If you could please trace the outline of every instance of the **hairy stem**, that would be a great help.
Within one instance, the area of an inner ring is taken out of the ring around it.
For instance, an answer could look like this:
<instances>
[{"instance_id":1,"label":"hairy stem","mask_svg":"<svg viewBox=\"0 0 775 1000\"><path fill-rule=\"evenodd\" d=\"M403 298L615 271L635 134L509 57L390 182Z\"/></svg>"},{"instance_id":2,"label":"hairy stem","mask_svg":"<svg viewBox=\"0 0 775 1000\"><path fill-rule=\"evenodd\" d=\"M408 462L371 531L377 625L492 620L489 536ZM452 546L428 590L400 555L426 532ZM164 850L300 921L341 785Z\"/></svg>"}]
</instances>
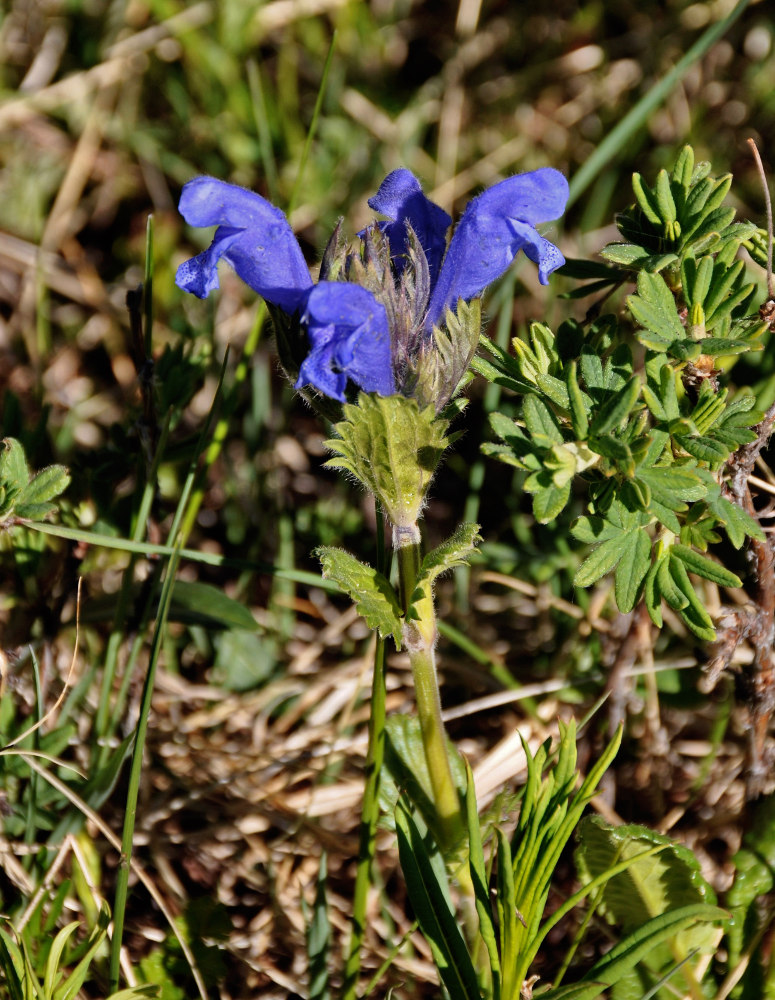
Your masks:
<instances>
[{"instance_id":1,"label":"hairy stem","mask_svg":"<svg viewBox=\"0 0 775 1000\"><path fill-rule=\"evenodd\" d=\"M440 847L448 863L456 856L464 840L466 828L459 795L454 782L445 730L443 724L435 656L437 628L433 596L429 584L418 588L417 583L421 561L421 536L416 523L409 526L393 526L393 546L396 554L399 574L399 595L406 617L403 629L403 642L409 654L414 683L416 704L441 841ZM451 869L461 891L460 906L461 921L471 956L483 982L489 980L489 966L480 936L474 889L466 850Z\"/></svg>"},{"instance_id":2,"label":"hairy stem","mask_svg":"<svg viewBox=\"0 0 775 1000\"><path fill-rule=\"evenodd\" d=\"M407 620L403 627L403 642L409 654L415 689L416 703L435 807L445 851L452 849L461 839L464 828L459 796L454 783L441 713L441 705L435 659L435 644L437 635L435 611L432 597L429 592L414 593L421 561L421 545L419 529L414 525L393 527L393 542L398 564L400 597L405 613L411 609L411 620Z\"/></svg>"}]
</instances>

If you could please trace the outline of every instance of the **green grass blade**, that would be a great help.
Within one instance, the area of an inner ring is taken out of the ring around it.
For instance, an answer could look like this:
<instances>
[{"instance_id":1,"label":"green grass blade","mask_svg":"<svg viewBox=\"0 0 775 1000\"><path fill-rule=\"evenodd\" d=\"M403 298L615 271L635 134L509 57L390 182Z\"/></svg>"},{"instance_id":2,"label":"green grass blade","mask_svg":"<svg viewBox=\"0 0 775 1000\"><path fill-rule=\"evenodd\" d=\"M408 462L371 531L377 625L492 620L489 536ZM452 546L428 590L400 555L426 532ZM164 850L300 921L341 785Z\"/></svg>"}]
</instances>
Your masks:
<instances>
[{"instance_id":1,"label":"green grass blade","mask_svg":"<svg viewBox=\"0 0 775 1000\"><path fill-rule=\"evenodd\" d=\"M134 832L144 749L154 684L179 557L179 552L175 551L169 563L159 604L159 610L150 651L149 664L142 693L140 710L130 770L122 844L122 856L117 878L114 908L114 924L110 954L110 982L112 992L119 988L120 966L120 953L128 891L129 863L132 853Z\"/></svg>"},{"instance_id":2,"label":"green grass blade","mask_svg":"<svg viewBox=\"0 0 775 1000\"><path fill-rule=\"evenodd\" d=\"M444 873L434 866L424 839L408 808L399 800L396 816L396 826L400 862L413 908L433 954L440 977L452 1000L480 1000L477 976L455 918Z\"/></svg>"},{"instance_id":3,"label":"green grass blade","mask_svg":"<svg viewBox=\"0 0 775 1000\"><path fill-rule=\"evenodd\" d=\"M318 122L325 94L327 82L333 59L338 33L334 31L329 48L312 117L299 164L297 176L288 205L286 215L290 217L296 205L298 196L301 188L312 142L317 129Z\"/></svg>"},{"instance_id":4,"label":"green grass blade","mask_svg":"<svg viewBox=\"0 0 775 1000\"><path fill-rule=\"evenodd\" d=\"M79 529L42 522L30 523L24 526L42 533L70 540L84 542L88 544L153 557L171 557L177 550L181 559L213 566L249 570L285 578L304 585L317 587L332 592L338 591L338 586L334 583L326 580L316 573L300 570L283 570L271 564L226 557L212 553L208 553L182 547L178 549L174 546L139 542L124 538L96 533L83 529Z\"/></svg>"},{"instance_id":5,"label":"green grass blade","mask_svg":"<svg viewBox=\"0 0 775 1000\"><path fill-rule=\"evenodd\" d=\"M726 17L708 28L668 73L649 90L606 137L571 179L568 208L576 201L603 169L627 144L635 133L644 126L648 118L667 97L687 72L730 27L742 14L752 0L741 0Z\"/></svg>"}]
</instances>

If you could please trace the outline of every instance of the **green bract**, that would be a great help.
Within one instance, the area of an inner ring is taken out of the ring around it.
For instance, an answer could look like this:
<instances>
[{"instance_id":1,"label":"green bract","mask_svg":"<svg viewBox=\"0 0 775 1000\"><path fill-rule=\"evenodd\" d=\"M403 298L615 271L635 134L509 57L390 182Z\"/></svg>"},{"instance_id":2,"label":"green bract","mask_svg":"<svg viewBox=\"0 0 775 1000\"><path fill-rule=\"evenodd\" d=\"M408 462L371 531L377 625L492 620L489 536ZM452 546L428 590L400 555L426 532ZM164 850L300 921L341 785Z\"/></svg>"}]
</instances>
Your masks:
<instances>
[{"instance_id":1,"label":"green bract","mask_svg":"<svg viewBox=\"0 0 775 1000\"><path fill-rule=\"evenodd\" d=\"M429 486L447 442L448 421L437 416L434 407L429 405L421 409L416 400L396 395L384 397L360 393L357 405L344 405L344 419L334 426L339 437L325 442L336 455L325 464L349 472L376 497L392 524L399 528L415 526Z\"/></svg>"}]
</instances>

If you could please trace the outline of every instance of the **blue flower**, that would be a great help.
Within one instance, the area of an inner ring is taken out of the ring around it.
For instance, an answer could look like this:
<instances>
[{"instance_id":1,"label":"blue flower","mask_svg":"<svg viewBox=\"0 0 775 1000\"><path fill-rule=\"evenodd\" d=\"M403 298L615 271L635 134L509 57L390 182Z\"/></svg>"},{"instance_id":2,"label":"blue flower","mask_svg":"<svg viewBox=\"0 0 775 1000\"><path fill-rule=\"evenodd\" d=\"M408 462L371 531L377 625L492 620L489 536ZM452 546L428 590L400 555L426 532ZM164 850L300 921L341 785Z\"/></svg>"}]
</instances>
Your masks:
<instances>
[{"instance_id":1,"label":"blue flower","mask_svg":"<svg viewBox=\"0 0 775 1000\"><path fill-rule=\"evenodd\" d=\"M341 250L337 228L321 267L321 280L315 285L285 215L258 194L213 178L199 177L184 185L179 208L190 226L218 226L209 249L180 265L175 279L179 287L202 298L218 286L217 263L221 257L271 306L298 319L309 340L309 350L300 365L296 388L310 385L327 396L344 402L348 379L365 392L411 394L417 379L417 366L433 347L434 328L444 327L448 310L456 312L459 300L470 301L505 272L521 249L538 266L540 282L547 284L549 274L565 262L558 248L538 234L535 225L560 218L568 197L568 184L563 175L549 167L505 179L470 201L447 246L448 214L424 196L418 180L405 168L390 173L368 205L388 218L361 231L355 250Z\"/></svg>"}]
</instances>

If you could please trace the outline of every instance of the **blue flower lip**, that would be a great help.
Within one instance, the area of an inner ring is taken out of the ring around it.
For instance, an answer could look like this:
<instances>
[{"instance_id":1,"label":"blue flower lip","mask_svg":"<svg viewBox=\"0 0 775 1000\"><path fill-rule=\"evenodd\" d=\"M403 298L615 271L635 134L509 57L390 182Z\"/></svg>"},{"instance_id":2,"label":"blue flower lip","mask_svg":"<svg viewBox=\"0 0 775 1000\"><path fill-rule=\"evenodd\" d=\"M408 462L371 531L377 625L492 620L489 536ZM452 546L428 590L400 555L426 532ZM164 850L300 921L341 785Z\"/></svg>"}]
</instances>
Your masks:
<instances>
[{"instance_id":1,"label":"blue flower lip","mask_svg":"<svg viewBox=\"0 0 775 1000\"><path fill-rule=\"evenodd\" d=\"M179 265L175 280L180 288L203 298L219 286L217 264L222 257L248 285L273 306L290 315L298 312L310 340L310 352L302 365L296 387L308 385L344 403L348 378L364 391L387 395L397 392L390 324L385 307L370 290L346 280L314 284L300 247L285 215L263 197L249 190L209 177L196 177L184 186L178 208L188 224L195 227L218 226L209 249ZM542 285L565 260L558 248L540 235L534 226L560 218L568 198L568 182L560 172L548 167L506 178L470 200L447 245L447 232L452 222L448 214L424 195L419 180L405 167L389 173L368 205L388 219L376 224L389 243L392 267L397 282L407 264L410 226L425 253L431 290L422 327L426 335L443 322L447 309L456 310L457 301L474 299L506 271L521 249L537 266Z\"/></svg>"}]
</instances>

